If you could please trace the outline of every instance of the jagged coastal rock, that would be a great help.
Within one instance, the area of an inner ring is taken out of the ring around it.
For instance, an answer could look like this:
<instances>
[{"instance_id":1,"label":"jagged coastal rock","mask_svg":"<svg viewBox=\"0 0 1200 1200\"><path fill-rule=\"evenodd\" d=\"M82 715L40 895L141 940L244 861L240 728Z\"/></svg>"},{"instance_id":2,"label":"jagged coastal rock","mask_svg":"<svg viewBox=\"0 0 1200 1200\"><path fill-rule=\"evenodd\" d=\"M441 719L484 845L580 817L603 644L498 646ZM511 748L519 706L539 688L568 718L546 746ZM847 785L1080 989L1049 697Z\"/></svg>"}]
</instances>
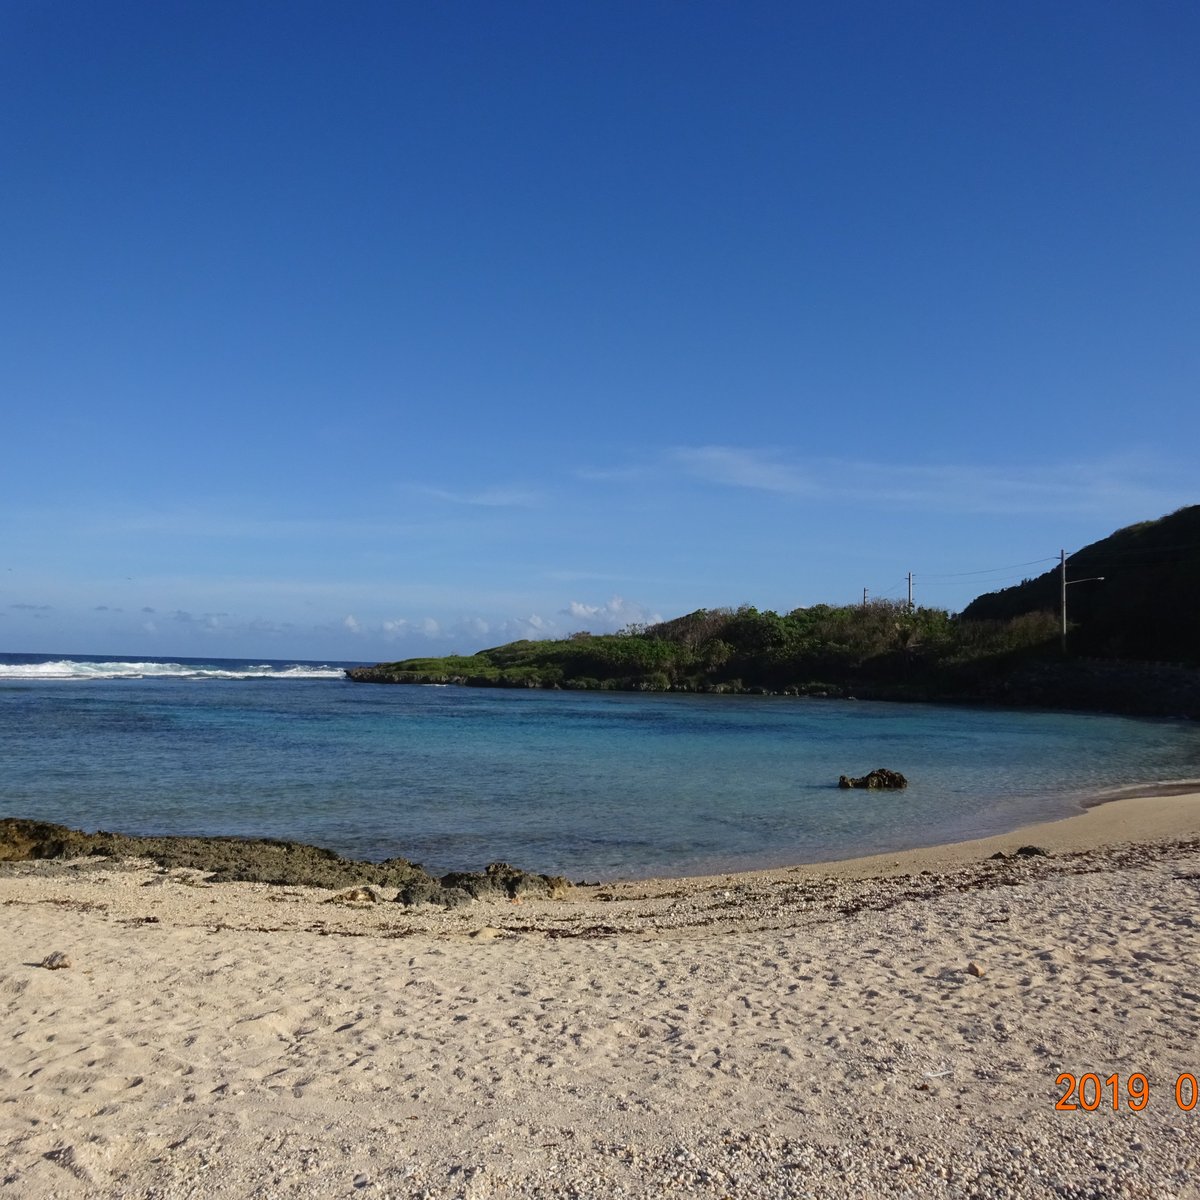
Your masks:
<instances>
[{"instance_id":1,"label":"jagged coastal rock","mask_svg":"<svg viewBox=\"0 0 1200 1200\"><path fill-rule=\"evenodd\" d=\"M546 896L560 899L570 886L564 878L532 874L502 862L495 862L488 865L484 872L453 872L443 876L438 880L414 881L402 887L396 899L403 904L436 903L449 907L455 907L481 898L504 898L519 900L527 896Z\"/></svg>"},{"instance_id":2,"label":"jagged coastal rock","mask_svg":"<svg viewBox=\"0 0 1200 1200\"><path fill-rule=\"evenodd\" d=\"M878 768L861 777L839 776L839 788L861 788L877 790L899 790L907 787L908 782L905 776L898 772L882 768Z\"/></svg>"},{"instance_id":3,"label":"jagged coastal rock","mask_svg":"<svg viewBox=\"0 0 1200 1200\"><path fill-rule=\"evenodd\" d=\"M454 872L438 878L402 857L375 863L345 859L328 849L289 841L224 837L140 837L102 831L90 833L55 824L16 818L0 819L0 863L44 859L63 859L96 856L148 859L165 868L187 868L204 871L208 882L238 881L365 891L369 888L398 888L395 900L406 905L429 903L452 907L485 896L562 896L571 886L563 877L531 873L500 862L490 864L484 872Z\"/></svg>"},{"instance_id":4,"label":"jagged coastal rock","mask_svg":"<svg viewBox=\"0 0 1200 1200\"><path fill-rule=\"evenodd\" d=\"M491 685L491 680L476 680L464 674L444 672L405 671L382 664L375 666L345 668L345 676L354 682L408 684L453 684L462 686L480 683Z\"/></svg>"}]
</instances>

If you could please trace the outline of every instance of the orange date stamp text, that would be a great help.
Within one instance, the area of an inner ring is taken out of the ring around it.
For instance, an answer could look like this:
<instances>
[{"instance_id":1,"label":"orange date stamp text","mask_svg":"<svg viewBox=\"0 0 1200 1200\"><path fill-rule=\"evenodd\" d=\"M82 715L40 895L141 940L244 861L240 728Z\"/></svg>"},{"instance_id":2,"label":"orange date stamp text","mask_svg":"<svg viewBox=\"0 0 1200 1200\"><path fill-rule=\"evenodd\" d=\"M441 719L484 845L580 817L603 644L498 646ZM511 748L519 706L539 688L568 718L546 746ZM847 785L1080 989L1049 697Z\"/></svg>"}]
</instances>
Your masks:
<instances>
[{"instance_id":1,"label":"orange date stamp text","mask_svg":"<svg viewBox=\"0 0 1200 1200\"><path fill-rule=\"evenodd\" d=\"M1079 1075L1065 1072L1057 1076L1056 1087L1062 1089L1055 1105L1056 1111L1095 1111L1102 1108L1116 1111L1123 1107L1133 1111L1142 1111L1150 1104L1151 1087L1147 1076L1139 1071L1123 1077L1118 1072L1105 1077L1090 1072ZM1185 1071L1175 1078L1173 1093L1174 1103L1178 1109L1189 1112L1196 1108L1200 1087L1194 1074Z\"/></svg>"}]
</instances>

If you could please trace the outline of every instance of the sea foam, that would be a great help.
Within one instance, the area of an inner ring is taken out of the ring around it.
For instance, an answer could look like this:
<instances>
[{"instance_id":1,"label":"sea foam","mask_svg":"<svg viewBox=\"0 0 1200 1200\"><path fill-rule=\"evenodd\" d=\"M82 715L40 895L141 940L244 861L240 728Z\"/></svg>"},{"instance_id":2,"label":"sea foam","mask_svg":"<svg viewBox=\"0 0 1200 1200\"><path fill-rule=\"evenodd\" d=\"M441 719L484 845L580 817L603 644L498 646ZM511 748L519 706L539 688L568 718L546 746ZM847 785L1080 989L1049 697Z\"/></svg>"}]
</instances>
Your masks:
<instances>
[{"instance_id":1,"label":"sea foam","mask_svg":"<svg viewBox=\"0 0 1200 1200\"><path fill-rule=\"evenodd\" d=\"M345 675L341 667L313 664L240 664L236 667L210 664L152 661L97 661L61 659L34 663L0 663L0 680L18 680L41 681L121 680L163 678L168 679L211 679L222 680L255 679L338 679Z\"/></svg>"}]
</instances>

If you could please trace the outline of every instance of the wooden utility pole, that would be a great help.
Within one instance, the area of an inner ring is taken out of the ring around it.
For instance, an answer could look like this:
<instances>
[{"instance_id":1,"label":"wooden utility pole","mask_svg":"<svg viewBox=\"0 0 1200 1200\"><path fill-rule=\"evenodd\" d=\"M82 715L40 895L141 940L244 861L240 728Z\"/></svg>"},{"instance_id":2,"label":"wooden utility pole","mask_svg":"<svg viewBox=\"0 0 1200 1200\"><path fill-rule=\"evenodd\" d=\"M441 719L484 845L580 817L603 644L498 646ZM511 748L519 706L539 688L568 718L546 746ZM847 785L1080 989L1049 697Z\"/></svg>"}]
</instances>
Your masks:
<instances>
[{"instance_id":1,"label":"wooden utility pole","mask_svg":"<svg viewBox=\"0 0 1200 1200\"><path fill-rule=\"evenodd\" d=\"M1061 634L1061 652L1065 657L1067 650L1067 579L1066 572L1067 554L1065 549L1060 549L1060 598Z\"/></svg>"},{"instance_id":2,"label":"wooden utility pole","mask_svg":"<svg viewBox=\"0 0 1200 1200\"><path fill-rule=\"evenodd\" d=\"M1067 590L1068 584L1073 584L1089 582L1100 582L1106 580L1103 575L1067 581L1067 553L1064 548L1060 553L1060 589L1061 637L1061 649L1064 656L1067 652Z\"/></svg>"},{"instance_id":3,"label":"wooden utility pole","mask_svg":"<svg viewBox=\"0 0 1200 1200\"><path fill-rule=\"evenodd\" d=\"M863 593L862 606L867 608L868 600L868 589L864 586Z\"/></svg>"},{"instance_id":4,"label":"wooden utility pole","mask_svg":"<svg viewBox=\"0 0 1200 1200\"><path fill-rule=\"evenodd\" d=\"M908 593L908 609L910 613L913 609L913 574L910 570L907 575Z\"/></svg>"}]
</instances>

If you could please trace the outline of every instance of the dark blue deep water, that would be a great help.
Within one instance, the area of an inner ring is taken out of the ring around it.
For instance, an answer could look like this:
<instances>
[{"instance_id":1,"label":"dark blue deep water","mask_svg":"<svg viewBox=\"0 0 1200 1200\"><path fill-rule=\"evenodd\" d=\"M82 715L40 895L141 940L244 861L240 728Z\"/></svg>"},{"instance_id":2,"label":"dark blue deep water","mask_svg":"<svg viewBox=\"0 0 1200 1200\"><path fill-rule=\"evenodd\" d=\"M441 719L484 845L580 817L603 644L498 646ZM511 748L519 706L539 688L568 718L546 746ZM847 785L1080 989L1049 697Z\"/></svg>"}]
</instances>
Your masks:
<instances>
[{"instance_id":1,"label":"dark blue deep water","mask_svg":"<svg viewBox=\"0 0 1200 1200\"><path fill-rule=\"evenodd\" d=\"M434 870L478 868L493 859L589 879L688 873L836 858L981 836L1077 811L1082 801L1124 786L1200 777L1200 725L1110 716L784 698L522 691L365 685L347 682L337 664L176 660L170 662L0 654L0 813L133 833L236 834L304 840L357 857L406 856ZM882 766L901 771L911 779L907 792L877 795L837 790L837 777Z\"/></svg>"}]
</instances>

